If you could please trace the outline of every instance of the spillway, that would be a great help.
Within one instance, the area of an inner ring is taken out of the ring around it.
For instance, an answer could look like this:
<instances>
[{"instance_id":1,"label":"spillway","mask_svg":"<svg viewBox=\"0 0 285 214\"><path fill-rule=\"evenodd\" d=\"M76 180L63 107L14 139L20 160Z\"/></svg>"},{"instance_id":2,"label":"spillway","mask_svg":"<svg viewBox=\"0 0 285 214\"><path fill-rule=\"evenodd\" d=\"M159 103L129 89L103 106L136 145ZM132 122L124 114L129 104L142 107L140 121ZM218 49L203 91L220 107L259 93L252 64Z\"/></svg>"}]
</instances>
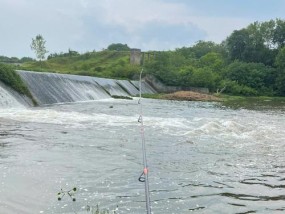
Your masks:
<instances>
[{"instance_id":1,"label":"spillway","mask_svg":"<svg viewBox=\"0 0 285 214\"><path fill-rule=\"evenodd\" d=\"M135 96L139 94L139 82L137 81L119 80L103 78L84 76L64 74L42 72L20 71L19 69L18 73L26 84L39 105L44 105L56 103L76 102L81 101L97 100L110 98L113 96ZM151 86L146 83L142 83L142 93L155 93L155 90Z\"/></svg>"},{"instance_id":2,"label":"spillway","mask_svg":"<svg viewBox=\"0 0 285 214\"><path fill-rule=\"evenodd\" d=\"M1 109L6 108L21 108L26 106L29 105L26 101L24 97L24 96L19 95L19 94L1 82L0 83L0 107Z\"/></svg>"}]
</instances>

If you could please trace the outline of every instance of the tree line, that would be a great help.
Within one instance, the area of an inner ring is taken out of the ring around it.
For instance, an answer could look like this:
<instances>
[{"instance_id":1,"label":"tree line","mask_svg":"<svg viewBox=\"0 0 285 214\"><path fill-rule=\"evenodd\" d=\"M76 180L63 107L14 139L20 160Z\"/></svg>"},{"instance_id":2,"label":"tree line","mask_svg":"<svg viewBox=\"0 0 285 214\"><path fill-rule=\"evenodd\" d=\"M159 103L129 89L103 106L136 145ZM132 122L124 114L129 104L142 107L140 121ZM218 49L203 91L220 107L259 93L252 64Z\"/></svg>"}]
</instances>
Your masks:
<instances>
[{"instance_id":1,"label":"tree line","mask_svg":"<svg viewBox=\"0 0 285 214\"><path fill-rule=\"evenodd\" d=\"M179 48L174 51L157 52L153 52L153 57L144 61L147 72L154 75L166 84L171 85L207 87L213 92L219 92L224 91L229 94L255 96L253 95L285 96L285 20L277 19L264 22L255 22L240 30L236 30L224 41L219 44L207 41L199 41L194 46Z\"/></svg>"},{"instance_id":2,"label":"tree line","mask_svg":"<svg viewBox=\"0 0 285 214\"><path fill-rule=\"evenodd\" d=\"M0 63L22 63L36 61L33 58L29 57L24 57L20 58L14 57L0 56Z\"/></svg>"}]
</instances>

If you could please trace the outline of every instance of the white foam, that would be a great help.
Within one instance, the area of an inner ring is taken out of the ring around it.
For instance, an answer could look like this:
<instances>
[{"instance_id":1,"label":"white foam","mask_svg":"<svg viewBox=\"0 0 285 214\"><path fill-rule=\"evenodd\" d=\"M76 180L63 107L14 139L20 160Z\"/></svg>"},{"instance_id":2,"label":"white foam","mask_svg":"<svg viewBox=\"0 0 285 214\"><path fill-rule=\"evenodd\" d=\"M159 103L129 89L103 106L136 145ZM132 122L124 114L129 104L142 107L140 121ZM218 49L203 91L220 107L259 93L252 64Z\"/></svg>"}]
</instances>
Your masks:
<instances>
[{"instance_id":1,"label":"white foam","mask_svg":"<svg viewBox=\"0 0 285 214\"><path fill-rule=\"evenodd\" d=\"M0 85L0 108L22 108L24 107L13 95L10 91L1 84Z\"/></svg>"},{"instance_id":2,"label":"white foam","mask_svg":"<svg viewBox=\"0 0 285 214\"><path fill-rule=\"evenodd\" d=\"M202 137L214 138L222 140L232 140L233 142L237 142L240 140L245 141L251 141L266 142L271 140L278 141L285 141L285 132L282 127L282 122L279 123L269 124L263 121L266 118L260 118L262 121L256 118L252 121L251 118L244 118L240 117L238 118L227 119L215 118L205 118L195 119L195 121L183 135L190 137Z\"/></svg>"},{"instance_id":3,"label":"white foam","mask_svg":"<svg viewBox=\"0 0 285 214\"><path fill-rule=\"evenodd\" d=\"M98 124L102 124L105 126L115 126L130 125L136 123L136 117L126 116L115 116L104 114L88 114L76 112L63 112L50 109L24 109L20 110L14 109L8 109L4 111L0 111L0 117L19 121L26 122L57 124L75 126L81 126Z\"/></svg>"}]
</instances>

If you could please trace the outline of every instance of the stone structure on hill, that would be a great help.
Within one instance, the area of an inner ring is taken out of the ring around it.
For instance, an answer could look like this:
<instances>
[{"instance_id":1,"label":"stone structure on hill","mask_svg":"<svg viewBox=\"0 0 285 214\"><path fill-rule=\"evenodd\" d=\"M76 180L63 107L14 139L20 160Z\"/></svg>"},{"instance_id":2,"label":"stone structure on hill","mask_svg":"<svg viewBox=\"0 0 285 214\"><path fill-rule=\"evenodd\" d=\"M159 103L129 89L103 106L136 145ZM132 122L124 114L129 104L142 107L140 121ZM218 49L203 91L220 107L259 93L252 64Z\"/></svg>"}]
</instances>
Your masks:
<instances>
[{"instance_id":1,"label":"stone structure on hill","mask_svg":"<svg viewBox=\"0 0 285 214\"><path fill-rule=\"evenodd\" d=\"M140 65L141 63L141 58L142 54L140 49L134 49L134 48L130 50L130 64L136 65Z\"/></svg>"}]
</instances>

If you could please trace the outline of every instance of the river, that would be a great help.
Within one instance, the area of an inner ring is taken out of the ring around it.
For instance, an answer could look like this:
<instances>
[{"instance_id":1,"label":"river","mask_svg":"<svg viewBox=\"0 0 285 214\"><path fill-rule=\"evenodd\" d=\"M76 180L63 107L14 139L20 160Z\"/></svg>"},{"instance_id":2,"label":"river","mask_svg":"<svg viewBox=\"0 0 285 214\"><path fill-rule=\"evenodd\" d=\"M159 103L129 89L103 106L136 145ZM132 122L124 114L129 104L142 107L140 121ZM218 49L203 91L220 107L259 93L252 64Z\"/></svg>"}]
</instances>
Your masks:
<instances>
[{"instance_id":1,"label":"river","mask_svg":"<svg viewBox=\"0 0 285 214\"><path fill-rule=\"evenodd\" d=\"M116 213L145 213L144 184L137 181L142 171L142 160L139 118L137 100L121 100L108 99L89 102L62 104L33 108L24 107L0 109L0 214L59 213L87 213L88 207L94 207L98 204L101 209L117 209ZM259 109L231 108L216 103L198 102L180 102L143 99L143 105L147 154L150 172L149 174L152 209L154 214L211 213L225 214L236 213L285 213L285 107ZM70 190L76 186L75 202L67 195L63 196L61 202L57 200L57 192Z\"/></svg>"}]
</instances>

